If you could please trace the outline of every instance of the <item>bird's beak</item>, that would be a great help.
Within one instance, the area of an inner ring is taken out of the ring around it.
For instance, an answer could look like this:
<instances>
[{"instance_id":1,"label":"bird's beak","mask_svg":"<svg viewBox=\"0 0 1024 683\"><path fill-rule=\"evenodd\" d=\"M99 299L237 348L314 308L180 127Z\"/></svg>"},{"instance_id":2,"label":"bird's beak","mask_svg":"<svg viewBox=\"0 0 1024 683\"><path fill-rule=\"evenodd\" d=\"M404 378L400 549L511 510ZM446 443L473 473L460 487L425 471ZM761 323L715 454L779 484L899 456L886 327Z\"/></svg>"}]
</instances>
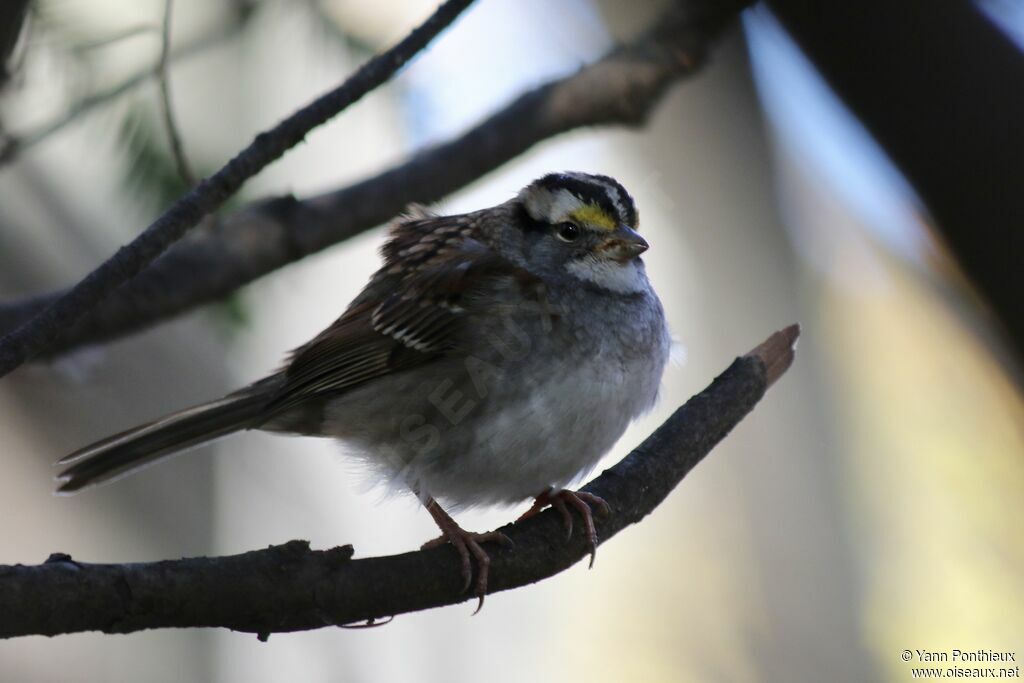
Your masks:
<instances>
[{"instance_id":1,"label":"bird's beak","mask_svg":"<svg viewBox=\"0 0 1024 683\"><path fill-rule=\"evenodd\" d=\"M608 258L617 262L624 264L634 259L649 248L649 244L635 231L624 225L619 225L598 248Z\"/></svg>"}]
</instances>

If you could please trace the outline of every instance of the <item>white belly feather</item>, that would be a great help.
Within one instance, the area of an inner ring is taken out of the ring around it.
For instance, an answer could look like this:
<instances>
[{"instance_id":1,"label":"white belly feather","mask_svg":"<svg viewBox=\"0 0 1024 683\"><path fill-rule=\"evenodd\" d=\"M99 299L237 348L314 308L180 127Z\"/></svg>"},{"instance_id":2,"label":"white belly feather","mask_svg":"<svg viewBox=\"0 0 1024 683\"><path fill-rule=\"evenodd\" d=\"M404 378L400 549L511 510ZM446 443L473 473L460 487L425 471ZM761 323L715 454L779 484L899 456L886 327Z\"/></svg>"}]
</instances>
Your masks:
<instances>
[{"instance_id":1,"label":"white belly feather","mask_svg":"<svg viewBox=\"0 0 1024 683\"><path fill-rule=\"evenodd\" d=\"M549 487L564 488L585 475L622 435L630 421L650 408L655 400L660 379L660 363L644 363L659 368L644 368L642 373L630 373L616 365L598 365L597 360L549 374L527 397L502 397L499 387L494 400L506 402L503 409L486 415L475 430L472 442L465 445L467 451L455 467L432 472L429 467L417 473L423 489L458 506L517 502L538 495Z\"/></svg>"}]
</instances>

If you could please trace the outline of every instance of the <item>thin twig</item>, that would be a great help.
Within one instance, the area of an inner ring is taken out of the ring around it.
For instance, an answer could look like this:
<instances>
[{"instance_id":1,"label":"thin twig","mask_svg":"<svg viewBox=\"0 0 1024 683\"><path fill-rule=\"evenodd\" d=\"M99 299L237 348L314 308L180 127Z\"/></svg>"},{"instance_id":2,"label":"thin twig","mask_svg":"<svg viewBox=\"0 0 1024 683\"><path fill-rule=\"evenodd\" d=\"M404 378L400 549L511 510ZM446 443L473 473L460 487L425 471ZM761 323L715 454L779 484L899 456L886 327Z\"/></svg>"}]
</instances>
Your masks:
<instances>
[{"instance_id":1,"label":"thin twig","mask_svg":"<svg viewBox=\"0 0 1024 683\"><path fill-rule=\"evenodd\" d=\"M120 82L106 89L83 98L74 103L61 115L31 131L10 134L7 144L0 151L0 166L12 162L21 154L45 140L68 125L96 109L114 101L147 81L157 73L158 64L146 67L127 77ZM171 51L168 61L173 62L198 54L221 44L239 33L245 24L244 20L231 22L212 31Z\"/></svg>"},{"instance_id":2,"label":"thin twig","mask_svg":"<svg viewBox=\"0 0 1024 683\"><path fill-rule=\"evenodd\" d=\"M312 552L307 541L294 542L229 557L199 558L138 564L87 564L57 552L42 566L0 566L0 638L93 631L120 633L167 627L221 627L258 634L262 641L270 634L373 621L408 612L459 603L473 597L463 591L457 555L449 546L391 556L352 560L352 545ZM610 504L611 514L595 518L599 540L603 543L628 526L637 523L657 507L696 464L741 421L792 362L799 329L795 325L778 332L730 366L704 391L692 398L628 456L583 488ZM562 518L553 509L501 528L515 546L491 548L489 593L525 586L559 573L590 554L586 534L577 532L566 542Z\"/></svg>"},{"instance_id":3,"label":"thin twig","mask_svg":"<svg viewBox=\"0 0 1024 683\"><path fill-rule=\"evenodd\" d=\"M260 201L225 219L218 229L202 230L172 249L112 295L74 327L64 330L47 351L47 356L121 336L222 297L252 280L387 221L413 203L430 204L474 181L542 141L571 130L598 125L642 126L668 87L681 78L699 71L712 44L749 0L691 0L680 2L657 22L657 30L566 77L556 79L527 92L452 140L421 152L386 171L342 189L299 201L289 196ZM58 299L60 291L0 305L0 334L10 331Z\"/></svg>"},{"instance_id":4,"label":"thin twig","mask_svg":"<svg viewBox=\"0 0 1024 683\"><path fill-rule=\"evenodd\" d=\"M195 183L195 177L184 153L180 134L174 116L170 92L169 75L169 60L171 41L171 26L173 6L173 0L165 0L161 37L161 52L157 70L162 112L172 154L178 172L186 187L193 187Z\"/></svg>"},{"instance_id":5,"label":"thin twig","mask_svg":"<svg viewBox=\"0 0 1024 683\"><path fill-rule=\"evenodd\" d=\"M340 86L321 96L254 140L216 173L202 181L171 206L139 236L128 245L123 247L45 310L0 340L0 376L5 375L41 351L61 332L87 313L112 291L136 274L238 190L242 184L303 139L312 130L325 122L389 79L468 7L474 0L447 0L422 24L391 49L372 58Z\"/></svg>"},{"instance_id":6,"label":"thin twig","mask_svg":"<svg viewBox=\"0 0 1024 683\"><path fill-rule=\"evenodd\" d=\"M74 54L80 56L92 51L102 49L133 38L160 31L160 27L153 24L144 23L124 28L117 31L107 36L74 45L69 50Z\"/></svg>"}]
</instances>

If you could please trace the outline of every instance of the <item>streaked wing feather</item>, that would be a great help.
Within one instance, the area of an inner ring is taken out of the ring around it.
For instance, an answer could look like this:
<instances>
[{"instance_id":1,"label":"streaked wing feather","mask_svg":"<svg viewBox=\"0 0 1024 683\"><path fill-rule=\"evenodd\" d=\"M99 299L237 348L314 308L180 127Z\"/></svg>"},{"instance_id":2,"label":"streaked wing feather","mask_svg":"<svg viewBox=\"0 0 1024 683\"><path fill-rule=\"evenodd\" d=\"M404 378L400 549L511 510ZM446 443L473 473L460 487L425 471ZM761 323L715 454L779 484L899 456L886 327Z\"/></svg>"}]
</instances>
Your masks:
<instances>
[{"instance_id":1,"label":"streaked wing feather","mask_svg":"<svg viewBox=\"0 0 1024 683\"><path fill-rule=\"evenodd\" d=\"M285 382L267 408L270 413L284 411L314 397L341 392L381 376L413 368L458 348L463 324L470 313L465 307L467 294L491 286L499 276L531 277L476 240L474 223L458 217L450 219L430 218L410 221L397 225L383 251L386 262L351 306L333 325L295 352L285 371ZM444 226L437 226L438 220L448 221Z\"/></svg>"}]
</instances>

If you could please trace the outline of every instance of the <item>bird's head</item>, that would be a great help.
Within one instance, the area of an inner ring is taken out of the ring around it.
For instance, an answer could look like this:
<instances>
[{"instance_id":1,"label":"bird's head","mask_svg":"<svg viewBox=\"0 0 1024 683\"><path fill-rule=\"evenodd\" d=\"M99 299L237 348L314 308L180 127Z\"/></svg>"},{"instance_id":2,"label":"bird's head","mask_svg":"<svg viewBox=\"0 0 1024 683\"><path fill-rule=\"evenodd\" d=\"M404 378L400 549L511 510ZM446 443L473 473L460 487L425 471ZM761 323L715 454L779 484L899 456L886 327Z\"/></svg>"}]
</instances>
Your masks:
<instances>
[{"instance_id":1,"label":"bird's head","mask_svg":"<svg viewBox=\"0 0 1024 683\"><path fill-rule=\"evenodd\" d=\"M523 219L528 262L537 267L562 269L577 278L608 290L626 293L638 291L646 287L646 277L639 257L650 245L637 233L638 217L633 199L617 181L607 176L567 172L550 174L536 180L522 190L517 197Z\"/></svg>"}]
</instances>

